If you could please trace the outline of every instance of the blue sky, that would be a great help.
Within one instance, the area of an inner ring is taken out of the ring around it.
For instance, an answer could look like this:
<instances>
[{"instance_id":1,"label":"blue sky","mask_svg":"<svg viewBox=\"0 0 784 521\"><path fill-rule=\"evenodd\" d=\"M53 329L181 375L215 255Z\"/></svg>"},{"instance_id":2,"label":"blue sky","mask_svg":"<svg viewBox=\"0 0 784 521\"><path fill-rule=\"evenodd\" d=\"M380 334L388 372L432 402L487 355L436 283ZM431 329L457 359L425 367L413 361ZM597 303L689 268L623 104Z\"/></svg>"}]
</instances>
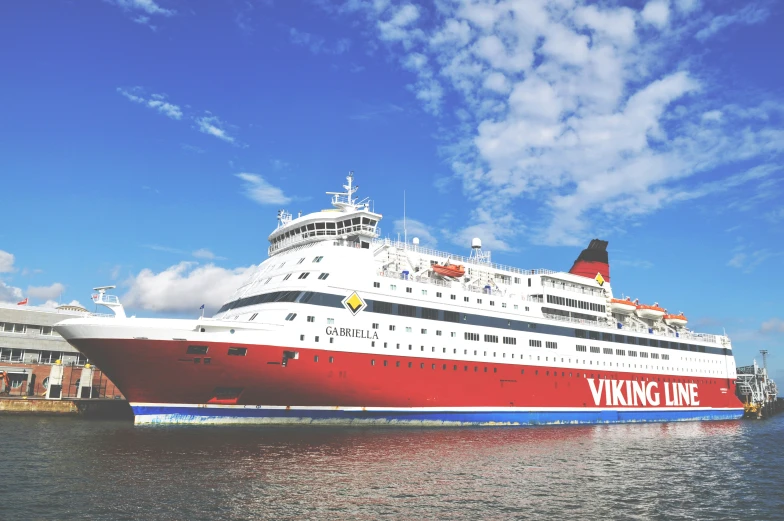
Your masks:
<instances>
[{"instance_id":1,"label":"blue sky","mask_svg":"<svg viewBox=\"0 0 784 521\"><path fill-rule=\"evenodd\" d=\"M401 228L403 190L407 195L409 233L438 248L464 254L473 236L481 237L496 261L528 268L568 269L581 248L594 236L609 240L614 291L686 313L696 330L730 333L741 365L749 362L759 348L771 349L771 363L784 382L784 279L780 267L784 259L784 129L783 11L775 2L672 0L625 2L440 0L422 3L348 0L195 2L180 0L51 1L7 2L0 6L0 99L0 164L7 226L0 227L0 301L30 297L33 303L88 301L92 286L115 283L132 313L158 316L193 315L204 300L212 309L266 256L266 236L274 227L277 208L309 212L328 205L323 192L337 189L348 169L355 171L361 195L371 197L383 217L382 232L394 237Z\"/></svg>"}]
</instances>

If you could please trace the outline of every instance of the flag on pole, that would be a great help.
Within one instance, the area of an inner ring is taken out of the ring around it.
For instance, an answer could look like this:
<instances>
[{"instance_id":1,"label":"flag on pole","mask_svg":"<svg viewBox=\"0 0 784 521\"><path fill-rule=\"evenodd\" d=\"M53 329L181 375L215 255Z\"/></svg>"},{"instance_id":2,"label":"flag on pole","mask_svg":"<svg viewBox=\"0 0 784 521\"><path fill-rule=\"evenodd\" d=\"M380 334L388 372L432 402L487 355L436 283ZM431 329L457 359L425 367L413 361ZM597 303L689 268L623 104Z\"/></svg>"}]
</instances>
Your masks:
<instances>
[{"instance_id":1,"label":"flag on pole","mask_svg":"<svg viewBox=\"0 0 784 521\"><path fill-rule=\"evenodd\" d=\"M202 310L204 310L205 306L206 305L202 304L199 309Z\"/></svg>"},{"instance_id":2,"label":"flag on pole","mask_svg":"<svg viewBox=\"0 0 784 521\"><path fill-rule=\"evenodd\" d=\"M26 297L25 299L17 303L17 305L27 305L28 303L29 297Z\"/></svg>"}]
</instances>

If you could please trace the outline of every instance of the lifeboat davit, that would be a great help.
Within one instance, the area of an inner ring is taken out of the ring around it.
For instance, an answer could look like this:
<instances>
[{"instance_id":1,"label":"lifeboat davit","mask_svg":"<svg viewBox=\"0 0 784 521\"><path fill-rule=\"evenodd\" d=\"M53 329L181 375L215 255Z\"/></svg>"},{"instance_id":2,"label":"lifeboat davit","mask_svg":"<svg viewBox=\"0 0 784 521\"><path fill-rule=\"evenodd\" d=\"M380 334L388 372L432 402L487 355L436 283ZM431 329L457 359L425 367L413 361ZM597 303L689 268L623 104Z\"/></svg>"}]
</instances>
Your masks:
<instances>
[{"instance_id":1,"label":"lifeboat davit","mask_svg":"<svg viewBox=\"0 0 784 521\"><path fill-rule=\"evenodd\" d=\"M435 264L432 267L433 271L443 276L451 277L456 278L462 277L465 273L465 269L463 265L447 264L443 265Z\"/></svg>"},{"instance_id":2,"label":"lifeboat davit","mask_svg":"<svg viewBox=\"0 0 784 521\"><path fill-rule=\"evenodd\" d=\"M650 319L655 320L660 319L666 314L666 310L662 308L656 303L653 305L636 305L636 314L641 318L646 319Z\"/></svg>"},{"instance_id":3,"label":"lifeboat davit","mask_svg":"<svg viewBox=\"0 0 784 521\"><path fill-rule=\"evenodd\" d=\"M663 316L663 319L666 324L672 326L678 326L682 327L686 325L688 321L686 317L681 313L676 315L672 314L667 314Z\"/></svg>"},{"instance_id":4,"label":"lifeboat davit","mask_svg":"<svg viewBox=\"0 0 784 521\"><path fill-rule=\"evenodd\" d=\"M626 315L630 314L635 312L637 308L636 304L628 297L625 299L611 299L610 306L611 312Z\"/></svg>"}]
</instances>

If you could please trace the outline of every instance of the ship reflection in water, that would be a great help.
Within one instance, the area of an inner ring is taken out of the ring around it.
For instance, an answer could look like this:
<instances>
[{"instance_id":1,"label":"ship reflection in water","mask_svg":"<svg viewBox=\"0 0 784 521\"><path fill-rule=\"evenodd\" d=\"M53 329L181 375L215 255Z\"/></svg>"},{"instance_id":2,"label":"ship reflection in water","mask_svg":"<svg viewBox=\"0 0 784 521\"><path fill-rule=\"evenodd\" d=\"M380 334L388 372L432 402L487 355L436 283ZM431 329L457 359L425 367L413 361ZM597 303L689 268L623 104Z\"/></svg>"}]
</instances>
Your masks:
<instances>
[{"instance_id":1,"label":"ship reflection in water","mask_svg":"<svg viewBox=\"0 0 784 521\"><path fill-rule=\"evenodd\" d=\"M457 428L453 429L288 427L166 427L142 428L123 423L31 418L5 418L0 424L5 470L0 476L4 514L10 518L300 519L304 518L399 519L603 518L680 519L737 518L774 519L784 511L781 497L783 456L777 446L784 433L784 415L765 422L720 422L524 428Z\"/></svg>"}]
</instances>

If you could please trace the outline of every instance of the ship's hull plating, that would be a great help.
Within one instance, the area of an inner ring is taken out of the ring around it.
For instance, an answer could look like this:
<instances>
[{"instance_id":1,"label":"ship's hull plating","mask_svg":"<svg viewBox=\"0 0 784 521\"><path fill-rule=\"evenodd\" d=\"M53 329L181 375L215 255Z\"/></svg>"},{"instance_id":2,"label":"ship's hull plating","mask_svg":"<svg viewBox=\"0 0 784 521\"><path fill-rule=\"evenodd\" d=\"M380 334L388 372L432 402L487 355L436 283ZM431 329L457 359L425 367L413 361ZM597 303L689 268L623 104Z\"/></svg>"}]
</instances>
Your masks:
<instances>
[{"instance_id":1,"label":"ship's hull plating","mask_svg":"<svg viewBox=\"0 0 784 521\"><path fill-rule=\"evenodd\" d=\"M106 372L130 401L137 424L164 423L225 424L263 423L272 424L302 423L376 425L511 425L576 424L739 419L744 412L729 381L717 378L623 372L597 366L552 367L507 363L510 361L479 362L428 357L428 353L390 349L388 353L370 354L302 346L288 347L249 345L244 356L228 355L229 343L199 343L208 348L205 354L186 354L192 342L131 339L74 339L70 341ZM295 352L297 359L286 358Z\"/></svg>"}]
</instances>

